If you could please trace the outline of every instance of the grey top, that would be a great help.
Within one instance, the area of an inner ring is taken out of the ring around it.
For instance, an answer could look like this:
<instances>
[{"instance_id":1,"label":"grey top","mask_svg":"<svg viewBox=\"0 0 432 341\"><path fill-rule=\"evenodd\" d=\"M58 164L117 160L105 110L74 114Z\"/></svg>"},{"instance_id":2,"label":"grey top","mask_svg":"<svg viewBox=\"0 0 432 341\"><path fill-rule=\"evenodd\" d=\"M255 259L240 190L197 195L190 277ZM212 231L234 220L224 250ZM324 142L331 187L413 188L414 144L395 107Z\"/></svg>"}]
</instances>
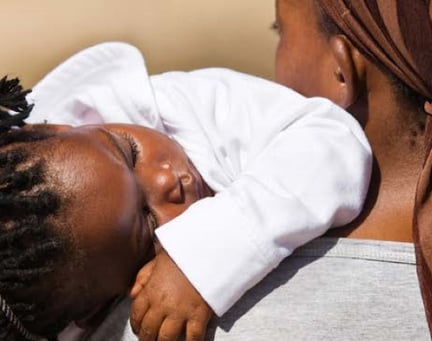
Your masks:
<instances>
[{"instance_id":1,"label":"grey top","mask_svg":"<svg viewBox=\"0 0 432 341\"><path fill-rule=\"evenodd\" d=\"M257 286L251 290L229 311L222 318L213 320L209 327L207 340L309 340L430 340L417 280L413 244L407 243L348 239L320 238L299 249ZM128 322L129 302L124 300L89 339L95 341L136 341Z\"/></svg>"}]
</instances>

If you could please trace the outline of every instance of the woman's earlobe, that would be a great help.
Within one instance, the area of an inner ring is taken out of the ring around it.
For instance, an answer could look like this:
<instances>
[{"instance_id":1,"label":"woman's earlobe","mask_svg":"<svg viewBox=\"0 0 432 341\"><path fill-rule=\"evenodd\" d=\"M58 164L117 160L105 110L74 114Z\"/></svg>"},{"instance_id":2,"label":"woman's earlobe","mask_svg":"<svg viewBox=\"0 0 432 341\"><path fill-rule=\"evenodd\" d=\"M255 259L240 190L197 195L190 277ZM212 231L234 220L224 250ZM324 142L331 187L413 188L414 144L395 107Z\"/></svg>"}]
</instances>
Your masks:
<instances>
[{"instance_id":1,"label":"woman's earlobe","mask_svg":"<svg viewBox=\"0 0 432 341\"><path fill-rule=\"evenodd\" d=\"M334 60L335 89L335 101L342 107L347 108L353 104L357 99L364 85L365 70L363 58L356 48L349 42L344 35L335 35L329 38L330 47L332 51Z\"/></svg>"},{"instance_id":2,"label":"woman's earlobe","mask_svg":"<svg viewBox=\"0 0 432 341\"><path fill-rule=\"evenodd\" d=\"M345 83L345 78L339 67L335 72L334 70L334 74L338 82L343 83Z\"/></svg>"}]
</instances>

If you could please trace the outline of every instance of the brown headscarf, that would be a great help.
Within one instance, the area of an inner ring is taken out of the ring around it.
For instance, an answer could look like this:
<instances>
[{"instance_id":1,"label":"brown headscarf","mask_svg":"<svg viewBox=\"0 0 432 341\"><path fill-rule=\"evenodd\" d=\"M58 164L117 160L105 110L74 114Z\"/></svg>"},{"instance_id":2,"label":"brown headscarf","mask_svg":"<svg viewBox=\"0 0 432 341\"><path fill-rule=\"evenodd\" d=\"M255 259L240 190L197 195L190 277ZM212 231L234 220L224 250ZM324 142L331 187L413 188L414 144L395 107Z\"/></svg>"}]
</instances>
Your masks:
<instances>
[{"instance_id":1,"label":"brown headscarf","mask_svg":"<svg viewBox=\"0 0 432 341\"><path fill-rule=\"evenodd\" d=\"M426 98L424 110L432 116L432 0L317 0L321 8L351 41L358 48L373 60L384 65L391 72L407 85ZM424 303L430 329L432 331L432 164L432 117L428 116L426 132L426 158L418 184L416 198L413 229L413 237L416 245L417 269Z\"/></svg>"}]
</instances>

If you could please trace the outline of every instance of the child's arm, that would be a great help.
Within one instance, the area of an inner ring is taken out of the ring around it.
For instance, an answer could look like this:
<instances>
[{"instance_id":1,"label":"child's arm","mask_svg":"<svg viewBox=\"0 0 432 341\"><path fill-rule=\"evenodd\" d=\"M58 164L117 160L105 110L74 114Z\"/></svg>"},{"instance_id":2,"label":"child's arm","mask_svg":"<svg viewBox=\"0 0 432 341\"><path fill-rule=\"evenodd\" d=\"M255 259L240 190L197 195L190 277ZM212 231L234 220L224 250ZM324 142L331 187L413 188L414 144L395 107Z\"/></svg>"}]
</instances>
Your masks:
<instances>
[{"instance_id":1,"label":"child's arm","mask_svg":"<svg viewBox=\"0 0 432 341\"><path fill-rule=\"evenodd\" d=\"M154 82L156 97L167 127L175 127L174 135L189 153L202 174L222 187L215 197L202 200L196 203L180 216L158 229L157 235L170 256L217 315L221 315L251 287L258 282L297 247L325 233L329 227L347 224L359 214L367 189L371 165L371 152L362 130L350 115L324 99L307 100L289 90L274 84L216 69L210 76L220 75L222 82L212 81L207 91L205 79L195 85L194 76L202 76L199 72L191 75L179 73L161 77ZM214 162L213 169L200 168L201 146L213 148L214 160L207 156L208 163ZM174 315L180 311L178 302L182 302L181 290L174 289L180 300L160 313ZM201 130L208 139L208 144L194 140ZM158 293L153 293L144 285L145 293L157 299ZM162 274L155 277L155 281L164 287ZM213 106L209 115L204 107L207 102ZM186 117L189 112L194 113L196 123ZM181 119L188 123L187 128L182 132ZM219 183L210 174L220 177ZM135 303L134 310L143 309ZM167 86L173 76L172 86ZM212 98L209 93L217 94Z\"/></svg>"},{"instance_id":2,"label":"child's arm","mask_svg":"<svg viewBox=\"0 0 432 341\"><path fill-rule=\"evenodd\" d=\"M318 98L307 99L288 89L267 81L225 70L215 69L188 73L173 73L152 78L155 97L167 127L174 127L173 135L182 145L209 185L218 192L214 197L200 200L180 216L160 227L156 233L163 247L218 316L222 315L250 288L258 282L296 248L323 234L332 226L339 226L349 223L360 213L367 191L371 168L371 151L363 131L352 116L327 100Z\"/></svg>"}]
</instances>

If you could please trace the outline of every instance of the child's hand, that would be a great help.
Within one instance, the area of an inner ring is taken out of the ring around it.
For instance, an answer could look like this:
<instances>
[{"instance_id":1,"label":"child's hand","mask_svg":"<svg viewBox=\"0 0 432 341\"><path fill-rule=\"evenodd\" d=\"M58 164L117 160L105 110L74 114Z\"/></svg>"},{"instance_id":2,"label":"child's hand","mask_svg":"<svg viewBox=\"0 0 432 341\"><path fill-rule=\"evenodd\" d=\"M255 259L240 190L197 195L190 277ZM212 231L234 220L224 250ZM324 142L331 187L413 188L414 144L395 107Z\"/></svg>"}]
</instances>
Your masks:
<instances>
[{"instance_id":1,"label":"child's hand","mask_svg":"<svg viewBox=\"0 0 432 341\"><path fill-rule=\"evenodd\" d=\"M140 341L155 340L177 340L185 329L186 341L199 341L204 340L207 325L212 315L212 310L164 250L161 250L154 259L140 270L130 295L133 300L131 312L131 325L134 333L138 335Z\"/></svg>"}]
</instances>

